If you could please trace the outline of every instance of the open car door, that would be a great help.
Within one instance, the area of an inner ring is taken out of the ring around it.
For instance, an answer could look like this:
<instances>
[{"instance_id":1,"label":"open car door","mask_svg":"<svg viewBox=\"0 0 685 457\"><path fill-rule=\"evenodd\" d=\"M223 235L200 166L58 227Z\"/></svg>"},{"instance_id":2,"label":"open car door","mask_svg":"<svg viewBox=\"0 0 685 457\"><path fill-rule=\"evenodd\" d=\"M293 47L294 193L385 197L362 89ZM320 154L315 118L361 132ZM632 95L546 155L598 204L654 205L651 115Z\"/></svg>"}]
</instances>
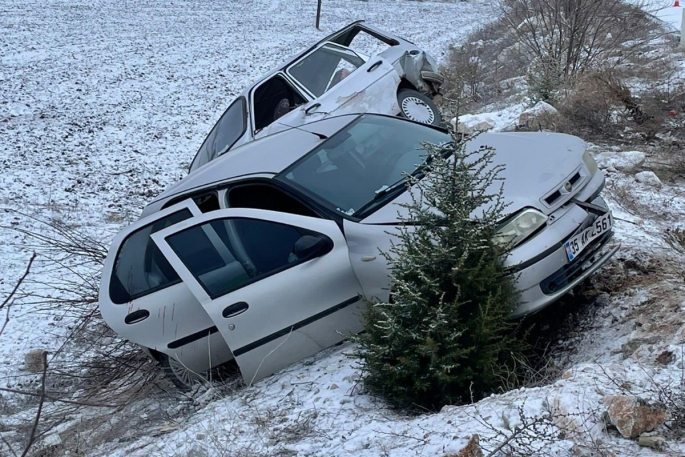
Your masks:
<instances>
[{"instance_id":1,"label":"open car door","mask_svg":"<svg viewBox=\"0 0 685 457\"><path fill-rule=\"evenodd\" d=\"M291 214L255 209L225 209L204 214L176 224L152 235L154 241L181 278L202 305L228 344L248 385L281 369L341 341L349 335L360 331L361 287L351 267L346 241L338 225L333 221Z\"/></svg>"},{"instance_id":2,"label":"open car door","mask_svg":"<svg viewBox=\"0 0 685 457\"><path fill-rule=\"evenodd\" d=\"M321 45L286 68L286 74L305 91L313 100L301 108L305 116L357 113L361 112L384 113L392 113L399 112L397 97L397 89L400 82L400 77L389 60L378 55L366 60L352 50L336 43L327 42Z\"/></svg>"}]
</instances>

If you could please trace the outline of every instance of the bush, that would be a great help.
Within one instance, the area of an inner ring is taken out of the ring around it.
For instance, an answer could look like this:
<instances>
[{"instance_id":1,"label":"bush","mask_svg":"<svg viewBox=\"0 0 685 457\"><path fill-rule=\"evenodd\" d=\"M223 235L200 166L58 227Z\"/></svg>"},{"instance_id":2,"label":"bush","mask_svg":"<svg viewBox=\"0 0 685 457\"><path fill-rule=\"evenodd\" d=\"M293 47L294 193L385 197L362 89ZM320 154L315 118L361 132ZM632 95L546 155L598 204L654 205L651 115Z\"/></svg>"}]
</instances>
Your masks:
<instances>
[{"instance_id":1,"label":"bush","mask_svg":"<svg viewBox=\"0 0 685 457\"><path fill-rule=\"evenodd\" d=\"M627 129L647 140L652 140L662 127L666 113L656 101L650 99L650 94L645 94L641 97L635 96L616 72L607 70L589 72L578 79L576 89L559 102L559 112L566 121L565 125L561 125L560 130L592 139L622 136Z\"/></svg>"},{"instance_id":2,"label":"bush","mask_svg":"<svg viewBox=\"0 0 685 457\"><path fill-rule=\"evenodd\" d=\"M525 91L532 105L541 100L554 105L582 86L585 75L597 71L620 70L623 81L631 78L652 81L662 80L664 74L674 72L668 68L670 60L663 51L673 47L654 18L639 8L619 0L506 0L499 3L500 14L497 19L470 34L464 44L450 48L446 64L441 69L445 77L445 98L447 102L459 98L466 101L459 107L471 111Z\"/></svg>"},{"instance_id":3,"label":"bush","mask_svg":"<svg viewBox=\"0 0 685 457\"><path fill-rule=\"evenodd\" d=\"M514 334L515 324L508 319L519 302L512 277L506 275L501 260L507 251L493 242L497 222L501 220L504 208L501 187L496 184L501 167L492 165L494 151L484 148L472 153L465 152L465 142L455 139L454 143L440 147L426 145L428 174L422 179L408 178L412 185L412 203L405 205L408 215L390 252L384 254L391 264L393 287L389 303L370 303L364 318L365 333L358 337L360 348L358 354L364 364L363 381L370 392L384 397L392 405L403 408L420 408L435 410L446 404L462 403L478 399L497 390L514 371L514 360L519 359L522 345Z\"/></svg>"}]
</instances>

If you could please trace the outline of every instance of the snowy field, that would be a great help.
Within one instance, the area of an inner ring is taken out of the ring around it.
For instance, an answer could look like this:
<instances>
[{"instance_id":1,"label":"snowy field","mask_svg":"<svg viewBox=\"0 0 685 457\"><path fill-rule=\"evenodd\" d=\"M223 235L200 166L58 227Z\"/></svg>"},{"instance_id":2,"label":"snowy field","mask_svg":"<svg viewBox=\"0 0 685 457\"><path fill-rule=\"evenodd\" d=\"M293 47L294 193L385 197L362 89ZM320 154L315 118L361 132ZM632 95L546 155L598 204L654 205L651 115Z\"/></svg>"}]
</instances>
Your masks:
<instances>
[{"instance_id":1,"label":"snowy field","mask_svg":"<svg viewBox=\"0 0 685 457\"><path fill-rule=\"evenodd\" d=\"M22 274L36 244L12 228L40 231L45 228L23 215L61 220L106 244L123 225L136 219L146 201L185 174L186 167L211 126L235 95L252 81L290 55L352 21L362 19L411 40L440 59L473 28L493 17L491 2L428 2L393 0L323 0L322 31L313 28L316 0L174 1L1 0L0 15L0 302ZM153 419L143 428L114 413L109 421L112 432L107 442L77 455L108 456L442 456L458 452L475 432L491 450L519 423L519 407L529 418L556 411L568 415L568 426L600 441L560 438L547 445L540 456L567 456L575 449L611 448L616 456L685 455L685 447L671 442L667 455L639 447L635 443L604 432L598 418L602 396L623 391L619 381L630 379L633 393L655 398L654 386L678 383L683 363L685 293L677 259L663 237L667 228L681 224L685 214L682 188L666 185L658 190L620 172L610 173L607 187L618 218L616 234L625 247L618 257L640 263L657 258L666 273L652 282L627 279L624 291L603 298L585 332L570 339L566 373L545 387L517 390L464 407L446 407L439 413L414 418L399 416L360 391L356 362L348 358L349 344L334 348L251 387L217 400L211 388L193 402L204 406L189 416L181 413L178 394L155 394L154 402L169 415L165 422ZM23 371L24 354L33 349L57 350L72 327L71 317L59 309L18 302L12 309L7 326L0 336L0 388L35 389L40 376ZM16 396L0 392L0 436L12 438L12 429L35 418L35 402L9 414L2 404L20 404ZM49 279L67 273L47 271L39 256L35 269L41 274L25 284L25 291L50 290ZM653 361L658 354L668 350L676 354L676 361L665 367ZM624 345L647 338L652 343L626 355ZM144 422L153 407L143 401L135 413ZM522 106L489 116L510 121ZM82 433L88 434L87 417L68 417L71 422L83 421ZM634 204L626 209L619 198L628 191ZM42 438L58 444L59 429ZM646 314L655 328L634 322ZM10 455L0 441L0 456Z\"/></svg>"},{"instance_id":2,"label":"snowy field","mask_svg":"<svg viewBox=\"0 0 685 457\"><path fill-rule=\"evenodd\" d=\"M354 20L363 19L408 38L440 57L448 47L487 17L488 6L477 3L450 3L338 0L325 2L320 32L314 28L316 1L214 1L210 2L158 1L1 1L0 6L0 145L3 172L0 177L0 208L16 210L39 217L63 219L106 243L124 223L135 220L148 199L186 174L187 165L216 119L243 88L282 60ZM24 351L52 346L65 329L37 319L26 307L14 311L0 347L0 380L16 370ZM18 224L17 215L2 211L0 219L3 228L0 246L0 296L6 296L22 273L33 249L17 234L5 228ZM404 23L402 18L419 18ZM430 24L442 24L442 30Z\"/></svg>"}]
</instances>

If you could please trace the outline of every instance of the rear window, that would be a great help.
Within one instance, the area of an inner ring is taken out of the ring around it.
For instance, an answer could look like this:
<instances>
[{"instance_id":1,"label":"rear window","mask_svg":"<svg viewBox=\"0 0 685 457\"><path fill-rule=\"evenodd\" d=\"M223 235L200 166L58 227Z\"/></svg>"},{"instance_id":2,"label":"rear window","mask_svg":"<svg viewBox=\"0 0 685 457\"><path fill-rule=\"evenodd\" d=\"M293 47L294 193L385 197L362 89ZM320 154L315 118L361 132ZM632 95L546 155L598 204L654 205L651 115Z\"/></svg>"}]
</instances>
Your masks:
<instances>
[{"instance_id":1,"label":"rear window","mask_svg":"<svg viewBox=\"0 0 685 457\"><path fill-rule=\"evenodd\" d=\"M228 151L240 138L247 129L246 102L244 97L240 97L231 104L208 135L192 162L190 168L191 172L205 164L211 161Z\"/></svg>"},{"instance_id":2,"label":"rear window","mask_svg":"<svg viewBox=\"0 0 685 457\"><path fill-rule=\"evenodd\" d=\"M123 304L151 293L181 282L180 278L159 250L150 235L176 223L192 217L192 213L187 209L183 209L160 219L133 232L123 242L116 257L109 290L111 301L116 304Z\"/></svg>"}]
</instances>

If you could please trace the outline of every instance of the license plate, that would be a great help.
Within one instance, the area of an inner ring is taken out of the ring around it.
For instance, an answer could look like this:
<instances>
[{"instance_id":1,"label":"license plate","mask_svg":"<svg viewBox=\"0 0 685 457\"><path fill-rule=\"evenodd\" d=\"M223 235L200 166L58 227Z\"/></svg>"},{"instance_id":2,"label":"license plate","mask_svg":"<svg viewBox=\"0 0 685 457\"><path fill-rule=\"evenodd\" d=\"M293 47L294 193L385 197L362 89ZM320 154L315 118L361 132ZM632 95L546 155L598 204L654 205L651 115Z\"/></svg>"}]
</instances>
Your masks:
<instances>
[{"instance_id":1,"label":"license plate","mask_svg":"<svg viewBox=\"0 0 685 457\"><path fill-rule=\"evenodd\" d=\"M596 219L592 226L587 228L578 234L569 239L565 244L565 248L569 261L573 261L592 241L611 229L613 222L611 213L606 213Z\"/></svg>"}]
</instances>

